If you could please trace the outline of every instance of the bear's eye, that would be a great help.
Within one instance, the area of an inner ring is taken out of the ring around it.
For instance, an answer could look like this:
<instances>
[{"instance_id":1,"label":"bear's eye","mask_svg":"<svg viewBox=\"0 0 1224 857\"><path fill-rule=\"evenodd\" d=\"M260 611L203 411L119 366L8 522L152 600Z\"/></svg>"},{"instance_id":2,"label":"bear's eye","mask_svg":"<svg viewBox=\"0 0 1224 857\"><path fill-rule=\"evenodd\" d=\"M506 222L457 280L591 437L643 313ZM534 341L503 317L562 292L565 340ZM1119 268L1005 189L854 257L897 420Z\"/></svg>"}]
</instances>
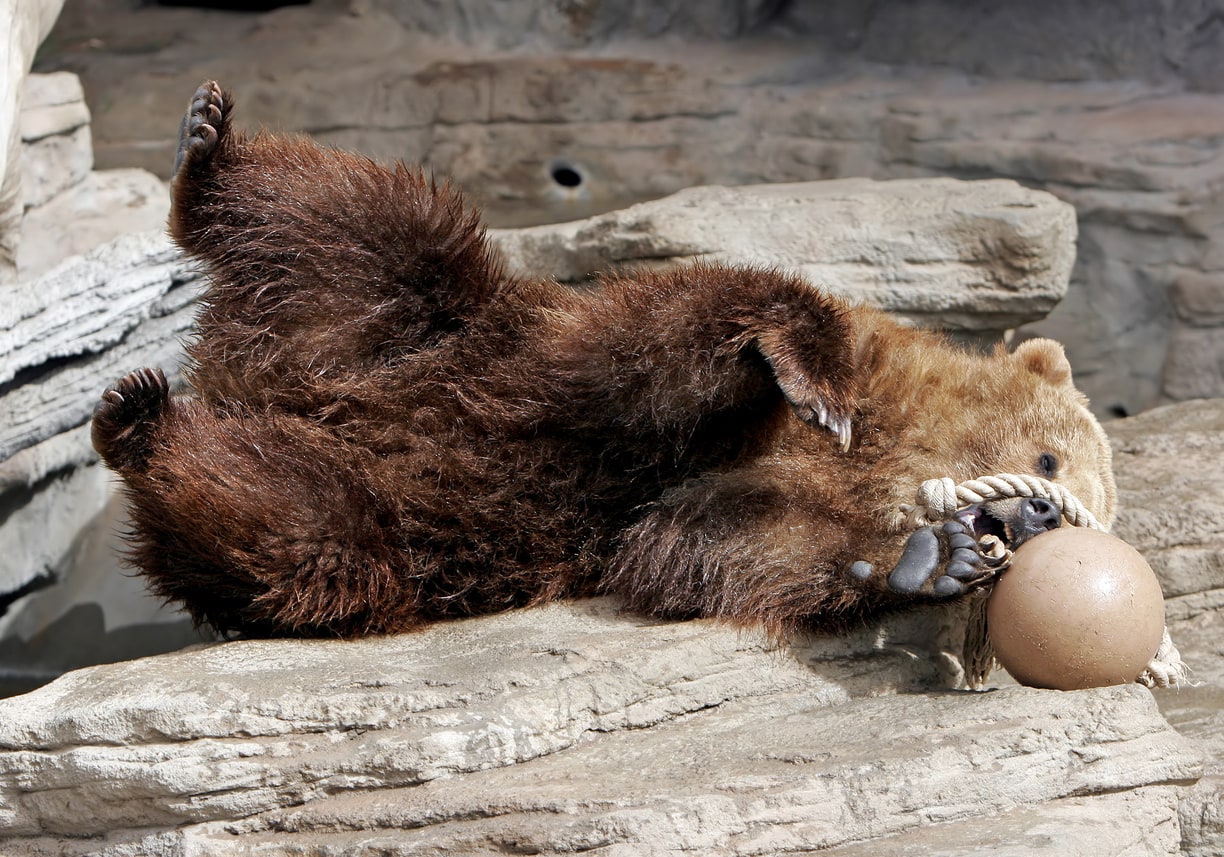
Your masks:
<instances>
[{"instance_id":1,"label":"bear's eye","mask_svg":"<svg viewBox=\"0 0 1224 857\"><path fill-rule=\"evenodd\" d=\"M1059 463L1057 456L1050 452L1044 452L1039 455L1037 462L1037 471L1040 476L1047 478L1052 478L1056 475Z\"/></svg>"}]
</instances>

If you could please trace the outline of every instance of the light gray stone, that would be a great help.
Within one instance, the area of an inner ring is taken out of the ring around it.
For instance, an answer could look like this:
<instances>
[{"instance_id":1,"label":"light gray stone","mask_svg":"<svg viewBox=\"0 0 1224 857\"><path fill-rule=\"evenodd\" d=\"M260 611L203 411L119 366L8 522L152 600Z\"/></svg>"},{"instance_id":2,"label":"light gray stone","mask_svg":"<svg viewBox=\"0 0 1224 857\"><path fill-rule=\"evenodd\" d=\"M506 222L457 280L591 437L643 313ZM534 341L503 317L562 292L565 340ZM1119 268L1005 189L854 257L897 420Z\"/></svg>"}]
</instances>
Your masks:
<instances>
[{"instance_id":1,"label":"light gray stone","mask_svg":"<svg viewBox=\"0 0 1224 857\"><path fill-rule=\"evenodd\" d=\"M1191 669L1191 684L1174 693L1158 695L1161 710L1175 729L1199 742L1207 756L1203 779L1182 794L1179 812L1185 855L1204 857L1224 853L1224 698L1224 544L1224 400L1216 399L1157 408L1142 415L1106 424L1114 449L1120 508L1114 532L1142 552L1160 578L1166 597L1166 618L1170 632Z\"/></svg>"},{"instance_id":2,"label":"light gray stone","mask_svg":"<svg viewBox=\"0 0 1224 857\"><path fill-rule=\"evenodd\" d=\"M1024 805L1195 781L1201 768L1197 751L1163 722L1150 693L1138 685L1064 694L1013 688L987 694L877 695L905 679L896 652L877 651L868 634L858 638L860 657L845 657L846 640L794 651L768 649L756 635L703 622L659 623L618 616L610 604L597 600L440 625L417 634L352 642L248 641L79 671L30 694L0 703L0 821L15 857L53 846L73 849L70 837L107 835L107 848L90 841L91 854L119 854L123 846L154 854L284 854L308 846L316 853L487 853L509 847L552 854L599 846L615 853L747 854L810 850L907 833L923 824L973 822L989 832L992 818ZM1179 790L1165 788L1134 799L1152 833L1137 854L1166 854ZM991 842L1022 842L1021 826L1012 825Z\"/></svg>"},{"instance_id":3,"label":"light gray stone","mask_svg":"<svg viewBox=\"0 0 1224 857\"><path fill-rule=\"evenodd\" d=\"M692 188L662 199L581 221L491 233L514 273L549 272L565 281L580 282L597 272L671 268L696 261L747 263L789 270L836 294L882 308L914 322L956 331L999 336L1005 330L1045 316L1064 294L1074 257L1075 211L1051 196L1007 181L964 183L943 179L878 182L850 179L837 181L738 187Z\"/></svg>"},{"instance_id":4,"label":"light gray stone","mask_svg":"<svg viewBox=\"0 0 1224 857\"><path fill-rule=\"evenodd\" d=\"M20 131L23 142L30 143L52 136L69 134L90 123L90 114L80 80L77 75L66 72L57 72L48 74L30 74L25 78L20 118Z\"/></svg>"},{"instance_id":5,"label":"light gray stone","mask_svg":"<svg viewBox=\"0 0 1224 857\"><path fill-rule=\"evenodd\" d=\"M1205 274L1194 272L1188 272L1176 280L1173 285L1172 296L1174 306L1180 319L1193 326L1206 327L1218 327L1224 324L1224 272Z\"/></svg>"},{"instance_id":6,"label":"light gray stone","mask_svg":"<svg viewBox=\"0 0 1224 857\"><path fill-rule=\"evenodd\" d=\"M73 550L89 533L113 494L112 480L104 469L90 465L97 459L90 445L88 419L103 388L140 365L161 366L175 379L182 358L181 339L191 330L198 276L163 235L147 233L125 236L84 257L75 257L40 279L9 287L0 310L0 410L6 415L0 426L0 502L5 513L0 520L0 592L6 595L54 584L69 605L74 598L92 604L94 597L74 570ZM21 618L34 596L28 596L0 614L0 639L24 621L29 639L46 627L30 627L31 617ZM108 552L118 550L115 522L103 523ZM24 668L0 656L0 673ZM59 670L88 661L70 659L58 665ZM78 655L89 659L97 649L85 647Z\"/></svg>"},{"instance_id":7,"label":"light gray stone","mask_svg":"<svg viewBox=\"0 0 1224 857\"><path fill-rule=\"evenodd\" d=\"M894 837L823 850L822 857L930 857L980 857L984 852L994 857L1115 857L1122 855L1182 855L1182 822L1170 805L1176 788L1155 786L1114 794L1064 798L1035 805L1022 805L992 817L986 823L979 819L919 826Z\"/></svg>"},{"instance_id":8,"label":"light gray stone","mask_svg":"<svg viewBox=\"0 0 1224 857\"><path fill-rule=\"evenodd\" d=\"M72 74L29 75L25 84L26 95L20 117L22 137L21 164L24 211L16 254L17 278L22 282L36 279L66 259L88 251L120 235L163 228L169 211L168 188L152 174L135 168L94 172L89 117L79 79Z\"/></svg>"},{"instance_id":9,"label":"light gray stone","mask_svg":"<svg viewBox=\"0 0 1224 857\"><path fill-rule=\"evenodd\" d=\"M1224 588L1224 401L1208 400L1163 407L1133 418L1107 423L1107 428L1114 450L1114 467L1119 493L1119 511L1113 532L1143 553L1161 580L1166 598Z\"/></svg>"},{"instance_id":10,"label":"light gray stone","mask_svg":"<svg viewBox=\"0 0 1224 857\"><path fill-rule=\"evenodd\" d=\"M82 125L70 133L48 137L23 144L21 153L23 205L27 212L51 201L56 195L69 190L86 180L92 168L93 159L89 125ZM29 224L28 219L23 221L23 232L37 233L37 226ZM22 271L19 254L19 277L28 276ZM69 225L62 224L61 232Z\"/></svg>"},{"instance_id":11,"label":"light gray stone","mask_svg":"<svg viewBox=\"0 0 1224 857\"><path fill-rule=\"evenodd\" d=\"M777 15L777 4L764 0L663 0L621 3L591 2L568 3L536 2L503 3L486 0L467 0L440 3L430 0L365 0L369 7L385 10L409 30L505 47L529 43L560 47L572 47L607 41L610 37L733 37L743 35L770 23Z\"/></svg>"},{"instance_id":12,"label":"light gray stone","mask_svg":"<svg viewBox=\"0 0 1224 857\"><path fill-rule=\"evenodd\" d=\"M22 282L37 279L70 257L86 253L122 235L164 230L170 207L169 193L166 184L149 172L137 168L87 172L80 181L26 212L22 227L22 239L17 256L19 276Z\"/></svg>"},{"instance_id":13,"label":"light gray stone","mask_svg":"<svg viewBox=\"0 0 1224 857\"><path fill-rule=\"evenodd\" d=\"M110 473L97 466L64 471L36 488L5 497L10 508L0 529L0 554L4 559L0 566L0 593L14 592L43 577L48 584L52 582L84 525L91 521L112 495ZM0 618L0 637L6 623Z\"/></svg>"},{"instance_id":14,"label":"light gray stone","mask_svg":"<svg viewBox=\"0 0 1224 857\"><path fill-rule=\"evenodd\" d=\"M60 193L84 181L93 167L93 156L89 112L79 78L74 74L61 72L52 74L31 74L26 78L19 120L21 139L21 173L23 206L27 210L43 205ZM19 256L18 277L25 276ZM23 232L35 231L36 227L23 226Z\"/></svg>"},{"instance_id":15,"label":"light gray stone","mask_svg":"<svg viewBox=\"0 0 1224 857\"><path fill-rule=\"evenodd\" d=\"M39 45L50 31L63 4L63 0L0 0L0 32L4 33L5 50L0 55L0 287L16 279L16 257L23 206L20 116L25 87L24 83Z\"/></svg>"},{"instance_id":16,"label":"light gray stone","mask_svg":"<svg viewBox=\"0 0 1224 857\"><path fill-rule=\"evenodd\" d=\"M1184 853L1189 857L1214 857L1224 853L1224 604L1217 602L1213 606L1198 611L1187 617L1170 622L1170 630L1191 664L1193 684L1174 693L1157 696L1163 714L1171 725L1200 746L1206 756L1202 779L1180 795L1179 811ZM1193 600L1193 595L1171 600L1170 606ZM1224 589L1215 589L1216 596L1224 595Z\"/></svg>"},{"instance_id":17,"label":"light gray stone","mask_svg":"<svg viewBox=\"0 0 1224 857\"><path fill-rule=\"evenodd\" d=\"M136 366L161 365L172 373L181 358L179 339L191 326L197 275L163 235L143 233L123 237L83 257L71 259L42 278L13 287L0 310L0 352L7 356L0 370L0 382L12 380L22 369L35 372L31 380L6 390L0 402L10 416L0 428L0 460L85 422L101 389Z\"/></svg>"},{"instance_id":18,"label":"light gray stone","mask_svg":"<svg viewBox=\"0 0 1224 857\"><path fill-rule=\"evenodd\" d=\"M1224 397L1224 326L1213 328L1185 325L1174 328L1169 339L1169 356L1164 368L1163 392L1170 398L1176 400Z\"/></svg>"}]
</instances>

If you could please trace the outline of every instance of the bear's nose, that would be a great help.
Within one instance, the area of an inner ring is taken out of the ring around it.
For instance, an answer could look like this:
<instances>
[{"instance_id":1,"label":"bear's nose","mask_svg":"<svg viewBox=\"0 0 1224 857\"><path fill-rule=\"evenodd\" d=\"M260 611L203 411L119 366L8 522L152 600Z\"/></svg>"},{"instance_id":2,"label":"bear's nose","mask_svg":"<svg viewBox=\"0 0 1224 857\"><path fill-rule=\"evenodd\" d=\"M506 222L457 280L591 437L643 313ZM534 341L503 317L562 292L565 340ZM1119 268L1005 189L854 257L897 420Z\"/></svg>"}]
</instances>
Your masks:
<instances>
[{"instance_id":1,"label":"bear's nose","mask_svg":"<svg viewBox=\"0 0 1224 857\"><path fill-rule=\"evenodd\" d=\"M1048 500L1040 498L1027 498L1021 503L1020 514L1022 526L1026 533L1033 535L1049 530L1055 529L1061 526L1061 512L1060 508Z\"/></svg>"}]
</instances>

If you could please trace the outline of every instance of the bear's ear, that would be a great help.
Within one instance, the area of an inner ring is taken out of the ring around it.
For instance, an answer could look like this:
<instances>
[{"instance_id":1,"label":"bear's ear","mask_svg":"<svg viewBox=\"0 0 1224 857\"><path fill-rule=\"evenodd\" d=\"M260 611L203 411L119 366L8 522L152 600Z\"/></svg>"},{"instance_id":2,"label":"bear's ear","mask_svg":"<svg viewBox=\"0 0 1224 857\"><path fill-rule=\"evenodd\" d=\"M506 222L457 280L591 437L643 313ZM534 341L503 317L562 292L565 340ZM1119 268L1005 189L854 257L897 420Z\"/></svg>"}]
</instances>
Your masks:
<instances>
[{"instance_id":1,"label":"bear's ear","mask_svg":"<svg viewBox=\"0 0 1224 857\"><path fill-rule=\"evenodd\" d=\"M1063 348L1060 344L1050 339L1037 338L1025 341L1018 346L1013 356L1029 371L1034 373L1055 385L1070 385L1072 381L1072 370Z\"/></svg>"}]
</instances>

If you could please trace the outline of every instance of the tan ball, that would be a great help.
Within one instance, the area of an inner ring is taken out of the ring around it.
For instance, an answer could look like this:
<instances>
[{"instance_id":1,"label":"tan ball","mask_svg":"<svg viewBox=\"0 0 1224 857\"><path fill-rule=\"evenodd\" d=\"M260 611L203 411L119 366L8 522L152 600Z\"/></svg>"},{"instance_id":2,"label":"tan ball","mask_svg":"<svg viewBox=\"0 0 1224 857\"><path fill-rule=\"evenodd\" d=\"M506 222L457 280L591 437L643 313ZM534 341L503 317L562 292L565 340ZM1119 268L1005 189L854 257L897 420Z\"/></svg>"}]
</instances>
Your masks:
<instances>
[{"instance_id":1,"label":"tan ball","mask_svg":"<svg viewBox=\"0 0 1224 857\"><path fill-rule=\"evenodd\" d=\"M1154 573L1139 552L1118 538L1103 532L1077 527L1063 527L1038 535L1016 550L1012 563L995 584L987 605L988 629L997 659L1016 680L1027 686L1068 690L1128 683L1137 679L1157 651L1164 632L1163 594Z\"/></svg>"}]
</instances>

